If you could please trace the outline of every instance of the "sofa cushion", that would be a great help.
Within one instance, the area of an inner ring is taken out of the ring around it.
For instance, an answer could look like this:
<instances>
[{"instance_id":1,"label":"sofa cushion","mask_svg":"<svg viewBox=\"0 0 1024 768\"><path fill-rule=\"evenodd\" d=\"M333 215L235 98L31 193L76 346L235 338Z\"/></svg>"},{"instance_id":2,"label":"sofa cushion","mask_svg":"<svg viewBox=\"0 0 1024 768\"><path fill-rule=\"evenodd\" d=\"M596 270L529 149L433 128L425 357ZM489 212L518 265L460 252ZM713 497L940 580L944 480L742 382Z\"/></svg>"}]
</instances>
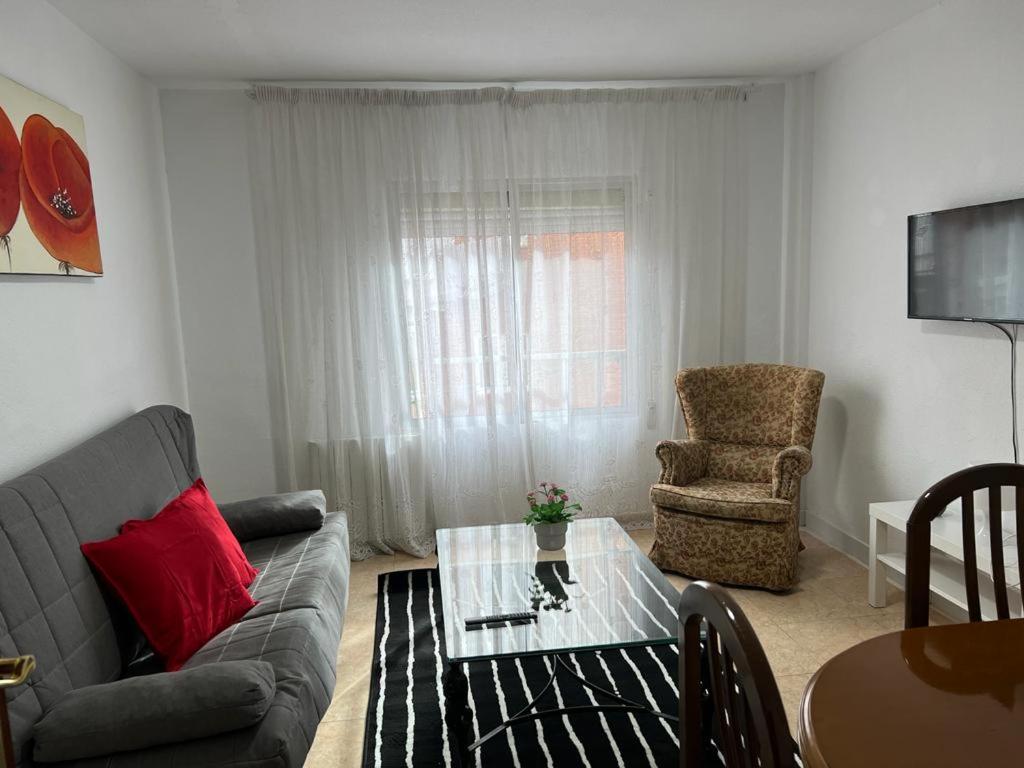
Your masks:
<instances>
[{"instance_id":1,"label":"sofa cushion","mask_svg":"<svg viewBox=\"0 0 1024 768\"><path fill-rule=\"evenodd\" d=\"M255 660L269 662L273 667L279 692L295 697L310 696L316 701L329 701L335 683L337 644L340 635L341 617L333 615L333 611L322 612L315 609L296 609L240 622L221 633L189 661L184 668L188 670L211 664L234 660Z\"/></svg>"},{"instance_id":2,"label":"sofa cushion","mask_svg":"<svg viewBox=\"0 0 1024 768\"><path fill-rule=\"evenodd\" d=\"M260 573L250 587L251 594L258 603L246 616L246 620L297 608L317 608L326 604L336 604L345 600L344 590L348 580L349 558L347 547L347 520L343 514L327 515L323 527L316 531L253 541L244 544L244 549L249 559L257 566Z\"/></svg>"},{"instance_id":3,"label":"sofa cushion","mask_svg":"<svg viewBox=\"0 0 1024 768\"><path fill-rule=\"evenodd\" d=\"M751 521L772 522L785 522L793 516L792 504L789 500L771 498L771 483L749 483L706 477L686 486L658 484L652 486L650 494L652 503L660 507L704 516Z\"/></svg>"},{"instance_id":4,"label":"sofa cushion","mask_svg":"<svg viewBox=\"0 0 1024 768\"><path fill-rule=\"evenodd\" d=\"M169 507L151 520L127 526L122 534L103 541L82 544L81 550L128 608L168 671L176 670L216 633L235 622L255 604L240 580L230 553L205 521L205 512L193 507Z\"/></svg>"},{"instance_id":5,"label":"sofa cushion","mask_svg":"<svg viewBox=\"0 0 1024 768\"><path fill-rule=\"evenodd\" d=\"M326 512L326 499L321 491L313 490L278 494L220 505L220 511L237 538L242 542L314 530L322 526Z\"/></svg>"},{"instance_id":6,"label":"sofa cushion","mask_svg":"<svg viewBox=\"0 0 1024 768\"><path fill-rule=\"evenodd\" d=\"M253 725L264 717L274 697L276 688L273 666L265 662L249 661L230 661L181 672L156 674L82 688L69 692L34 727L34 758L38 763L73 760L205 737Z\"/></svg>"},{"instance_id":7,"label":"sofa cushion","mask_svg":"<svg viewBox=\"0 0 1024 768\"><path fill-rule=\"evenodd\" d=\"M258 573L247 559L237 539L226 523L210 495L204 480L200 478L192 485L161 510L157 517L162 517L182 514L190 516L192 520L207 527L223 548L242 584L247 587L252 583ZM121 529L122 533L140 525L145 525L148 521L133 519L125 522Z\"/></svg>"},{"instance_id":8,"label":"sofa cushion","mask_svg":"<svg viewBox=\"0 0 1024 768\"><path fill-rule=\"evenodd\" d=\"M162 768L301 768L315 735L318 718L310 708L288 696L278 693L263 719L252 726L207 737L154 746L139 750L115 753L55 764L55 768Z\"/></svg>"}]
</instances>

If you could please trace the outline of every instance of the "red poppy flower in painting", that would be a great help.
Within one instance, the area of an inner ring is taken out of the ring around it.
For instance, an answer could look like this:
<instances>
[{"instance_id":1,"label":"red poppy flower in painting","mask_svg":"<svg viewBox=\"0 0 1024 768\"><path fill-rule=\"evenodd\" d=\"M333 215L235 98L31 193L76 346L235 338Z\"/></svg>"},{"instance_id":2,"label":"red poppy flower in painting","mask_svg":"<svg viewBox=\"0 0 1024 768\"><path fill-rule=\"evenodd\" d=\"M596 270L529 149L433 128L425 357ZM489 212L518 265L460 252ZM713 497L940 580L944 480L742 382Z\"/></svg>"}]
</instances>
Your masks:
<instances>
[{"instance_id":1,"label":"red poppy flower in painting","mask_svg":"<svg viewBox=\"0 0 1024 768\"><path fill-rule=\"evenodd\" d=\"M0 107L0 248L6 251L10 263L10 251L9 234L17 218L20 206L19 187L19 175L21 164L21 150L17 134L4 110Z\"/></svg>"},{"instance_id":2,"label":"red poppy flower in painting","mask_svg":"<svg viewBox=\"0 0 1024 768\"><path fill-rule=\"evenodd\" d=\"M41 115L35 114L26 119L22 132L22 163L20 181L22 206L31 229L45 249L58 261L63 272L69 272L71 267L98 274L103 273L94 208L89 163L83 151L71 136Z\"/></svg>"}]
</instances>

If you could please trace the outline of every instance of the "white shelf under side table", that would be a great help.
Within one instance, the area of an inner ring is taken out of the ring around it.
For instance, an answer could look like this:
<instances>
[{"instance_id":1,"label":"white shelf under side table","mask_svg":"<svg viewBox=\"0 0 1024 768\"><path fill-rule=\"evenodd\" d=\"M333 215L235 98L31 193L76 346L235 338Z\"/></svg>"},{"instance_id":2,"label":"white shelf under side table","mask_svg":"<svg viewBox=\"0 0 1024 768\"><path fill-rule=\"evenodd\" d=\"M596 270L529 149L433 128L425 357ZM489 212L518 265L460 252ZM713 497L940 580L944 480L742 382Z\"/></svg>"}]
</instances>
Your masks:
<instances>
[{"instance_id":1,"label":"white shelf under side table","mask_svg":"<svg viewBox=\"0 0 1024 768\"><path fill-rule=\"evenodd\" d=\"M905 534L907 522L916 501L872 502L869 506L869 572L868 601L874 607L886 606L887 569L905 578L906 572L906 551L890 549L890 530ZM967 607L964 574L961 506L958 500L949 506L944 514L931 523L931 555L930 592L965 611ZM991 556L991 538L988 531L988 511L976 509L974 525L982 618L996 619ZM1011 615L1020 616L1020 570L1017 558L1015 512L1002 511L1002 544L1006 580L1010 596Z\"/></svg>"}]
</instances>

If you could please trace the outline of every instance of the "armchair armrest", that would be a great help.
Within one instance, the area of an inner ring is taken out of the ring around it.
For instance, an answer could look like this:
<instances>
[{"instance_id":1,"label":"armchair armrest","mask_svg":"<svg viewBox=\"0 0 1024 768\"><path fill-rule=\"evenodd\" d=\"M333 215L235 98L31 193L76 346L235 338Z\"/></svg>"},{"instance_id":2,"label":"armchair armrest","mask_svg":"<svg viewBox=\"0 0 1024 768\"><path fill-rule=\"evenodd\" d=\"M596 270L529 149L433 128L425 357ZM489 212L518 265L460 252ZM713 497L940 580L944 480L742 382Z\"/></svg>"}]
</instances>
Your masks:
<instances>
[{"instance_id":1,"label":"armchair armrest","mask_svg":"<svg viewBox=\"0 0 1024 768\"><path fill-rule=\"evenodd\" d=\"M812 456L810 451L802 446L790 446L779 452L774 461L772 471L772 498L794 500L798 492L801 478L808 473L812 465Z\"/></svg>"},{"instance_id":2,"label":"armchair armrest","mask_svg":"<svg viewBox=\"0 0 1024 768\"><path fill-rule=\"evenodd\" d=\"M62 696L34 726L34 762L42 763L76 760L200 738L252 726L263 718L276 694L275 670L269 663L261 661L228 661L202 665L181 671L160 673L78 688Z\"/></svg>"},{"instance_id":3,"label":"armchair armrest","mask_svg":"<svg viewBox=\"0 0 1024 768\"><path fill-rule=\"evenodd\" d=\"M312 490L271 495L237 502L218 505L221 515L240 542L322 528L326 515L326 500L322 491Z\"/></svg>"},{"instance_id":4,"label":"armchair armrest","mask_svg":"<svg viewBox=\"0 0 1024 768\"><path fill-rule=\"evenodd\" d=\"M658 443L655 453L663 465L659 483L678 486L688 485L704 476L707 470L708 456L708 447L704 441L690 440L682 440L678 441L666 440Z\"/></svg>"}]
</instances>

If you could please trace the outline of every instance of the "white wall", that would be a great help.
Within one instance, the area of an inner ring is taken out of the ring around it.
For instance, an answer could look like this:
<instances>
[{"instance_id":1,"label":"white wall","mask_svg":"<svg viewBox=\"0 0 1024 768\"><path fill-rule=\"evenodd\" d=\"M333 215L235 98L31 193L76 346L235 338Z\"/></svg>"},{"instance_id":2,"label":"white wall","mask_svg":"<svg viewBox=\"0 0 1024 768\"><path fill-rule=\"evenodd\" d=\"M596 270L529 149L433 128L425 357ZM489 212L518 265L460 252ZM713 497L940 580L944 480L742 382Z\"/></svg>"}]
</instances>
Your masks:
<instances>
[{"instance_id":1,"label":"white wall","mask_svg":"<svg viewBox=\"0 0 1024 768\"><path fill-rule=\"evenodd\" d=\"M984 460L1012 460L1008 390L1009 350L1004 336L984 325L906 319L906 218L909 214L1024 195L1024 4L1017 0L949 0L838 58L816 74L815 89L809 362L827 375L807 499L808 524L857 549L866 536L868 501L913 498L950 471Z\"/></svg>"},{"instance_id":2,"label":"white wall","mask_svg":"<svg viewBox=\"0 0 1024 768\"><path fill-rule=\"evenodd\" d=\"M241 91L169 91L161 95L167 167L191 408L195 423L200 464L212 492L218 500L231 500L272 493L278 490L271 437L267 373L258 290L246 142L246 95Z\"/></svg>"},{"instance_id":3,"label":"white wall","mask_svg":"<svg viewBox=\"0 0 1024 768\"><path fill-rule=\"evenodd\" d=\"M258 292L246 152L246 95L226 90L174 90L161 92L161 105L191 407L196 421L200 463L217 498L238 498L277 490L270 425L265 357ZM779 360L781 316L779 310L782 237L782 189L785 106L783 85L766 85L751 95L748 107L747 136L749 205L747 227L746 311L743 323L747 330L742 358L753 360Z\"/></svg>"},{"instance_id":4,"label":"white wall","mask_svg":"<svg viewBox=\"0 0 1024 768\"><path fill-rule=\"evenodd\" d=\"M0 73L84 115L105 276L96 279L10 276L0 277L0 479L8 479L141 408L156 403L187 404L163 168L163 152L156 90L46 3L39 0L0 0Z\"/></svg>"}]
</instances>

